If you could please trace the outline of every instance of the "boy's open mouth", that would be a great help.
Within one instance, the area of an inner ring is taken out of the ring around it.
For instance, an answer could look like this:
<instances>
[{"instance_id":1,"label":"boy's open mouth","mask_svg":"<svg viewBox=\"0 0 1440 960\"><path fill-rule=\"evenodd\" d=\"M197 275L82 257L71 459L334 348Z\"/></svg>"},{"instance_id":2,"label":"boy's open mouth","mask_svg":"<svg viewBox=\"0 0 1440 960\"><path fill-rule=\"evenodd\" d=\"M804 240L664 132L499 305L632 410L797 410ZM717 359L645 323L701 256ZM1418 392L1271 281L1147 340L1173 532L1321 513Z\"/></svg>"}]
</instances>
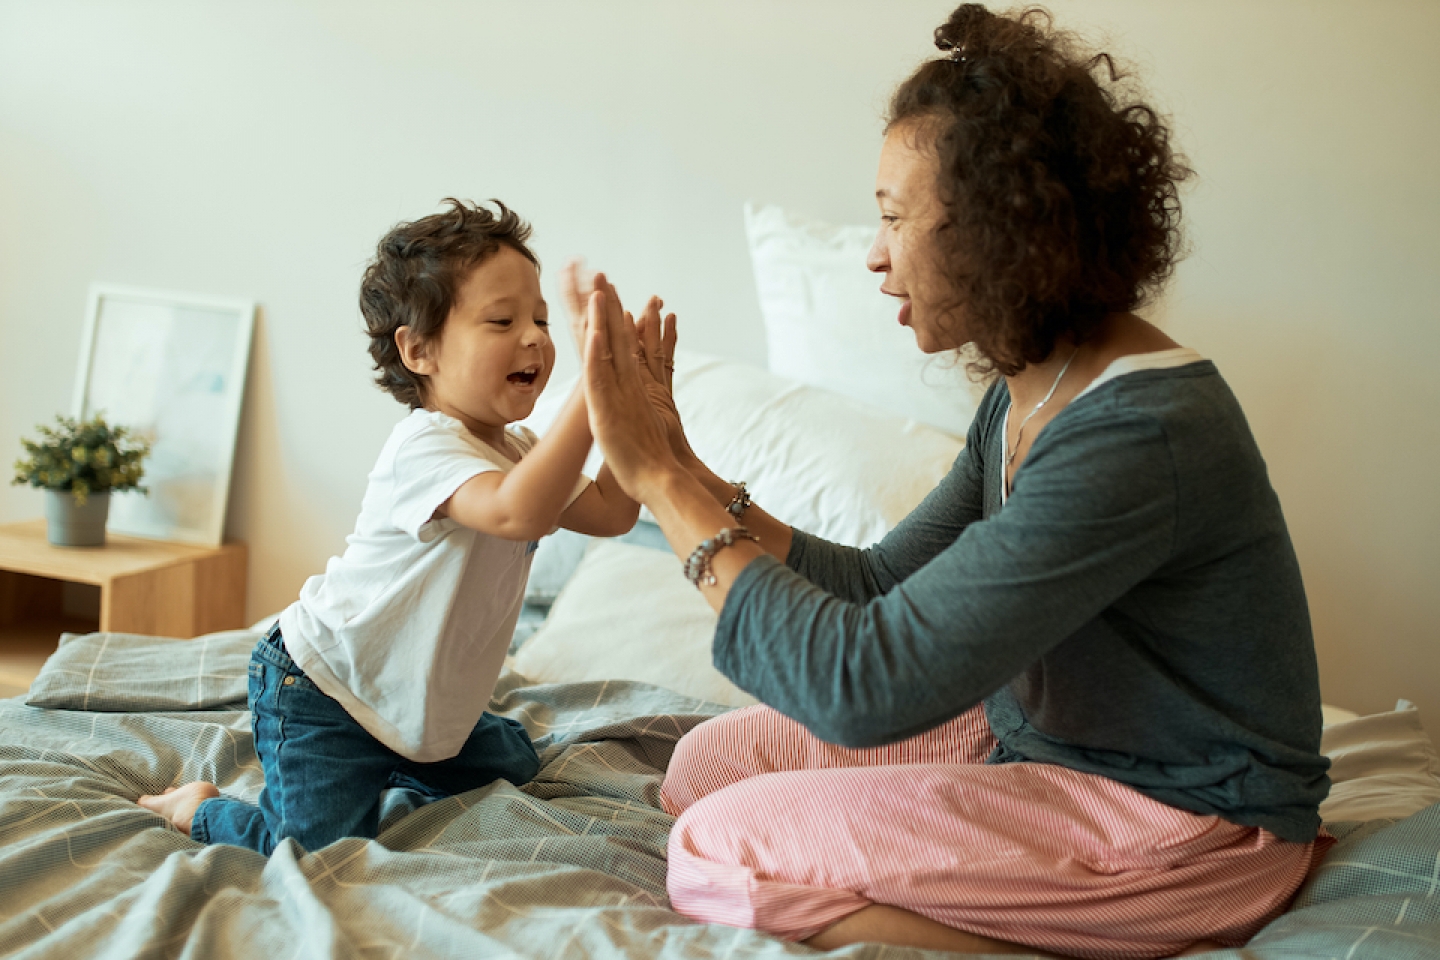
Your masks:
<instances>
[{"instance_id":1,"label":"boy's open mouth","mask_svg":"<svg viewBox=\"0 0 1440 960\"><path fill-rule=\"evenodd\" d=\"M540 370L538 366L532 366L520 371L513 372L506 377L508 381L514 383L528 385L533 384L538 376Z\"/></svg>"}]
</instances>

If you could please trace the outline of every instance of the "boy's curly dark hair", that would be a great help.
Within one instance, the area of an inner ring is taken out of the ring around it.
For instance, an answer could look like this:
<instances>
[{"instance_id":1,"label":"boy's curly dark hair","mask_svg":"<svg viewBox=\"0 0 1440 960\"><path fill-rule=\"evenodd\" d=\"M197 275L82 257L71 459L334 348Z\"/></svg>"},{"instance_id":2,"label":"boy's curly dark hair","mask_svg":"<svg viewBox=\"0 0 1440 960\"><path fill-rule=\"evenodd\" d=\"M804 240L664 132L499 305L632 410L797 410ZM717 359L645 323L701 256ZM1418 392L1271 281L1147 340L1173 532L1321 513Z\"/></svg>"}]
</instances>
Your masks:
<instances>
[{"instance_id":1,"label":"boy's curly dark hair","mask_svg":"<svg viewBox=\"0 0 1440 960\"><path fill-rule=\"evenodd\" d=\"M439 334L451 310L459 287L479 263L506 245L522 254L539 268L539 261L527 245L532 227L497 199L491 201L499 209L499 216L476 204L447 197L448 209L415 221L399 223L382 238L362 278L359 300L370 341L369 350L377 371L377 385L413 409L424 405L425 377L406 369L395 341L395 330L405 325L425 343Z\"/></svg>"},{"instance_id":2,"label":"boy's curly dark hair","mask_svg":"<svg viewBox=\"0 0 1440 960\"><path fill-rule=\"evenodd\" d=\"M939 190L948 220L936 233L938 263L952 282L965 333L980 355L969 364L974 373L1011 375L1049 355L1062 334L1084 342L1108 313L1134 310L1160 291L1182 253L1178 184L1192 174L1185 161L1171 150L1171 132L1161 116L1120 82L1126 79L1108 54L1087 55L1072 37L1054 29L1050 13L1037 7L998 17L978 3L959 6L935 32L936 46L948 56L922 64L893 94L886 130L914 121L922 139L933 134L939 161Z\"/></svg>"}]
</instances>

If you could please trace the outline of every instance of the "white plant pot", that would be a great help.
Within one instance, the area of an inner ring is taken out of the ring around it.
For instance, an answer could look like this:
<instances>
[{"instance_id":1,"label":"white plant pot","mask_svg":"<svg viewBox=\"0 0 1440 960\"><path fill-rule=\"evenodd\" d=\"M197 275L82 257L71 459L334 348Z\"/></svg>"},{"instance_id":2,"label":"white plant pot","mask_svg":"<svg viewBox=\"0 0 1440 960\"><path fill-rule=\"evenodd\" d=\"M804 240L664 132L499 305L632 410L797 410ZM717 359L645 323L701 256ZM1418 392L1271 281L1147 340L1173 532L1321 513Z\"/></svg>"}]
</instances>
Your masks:
<instances>
[{"instance_id":1,"label":"white plant pot","mask_svg":"<svg viewBox=\"0 0 1440 960\"><path fill-rule=\"evenodd\" d=\"M104 546L110 496L109 492L90 494L83 505L77 503L75 496L69 491L46 490L47 523L47 538L51 544L59 546Z\"/></svg>"}]
</instances>

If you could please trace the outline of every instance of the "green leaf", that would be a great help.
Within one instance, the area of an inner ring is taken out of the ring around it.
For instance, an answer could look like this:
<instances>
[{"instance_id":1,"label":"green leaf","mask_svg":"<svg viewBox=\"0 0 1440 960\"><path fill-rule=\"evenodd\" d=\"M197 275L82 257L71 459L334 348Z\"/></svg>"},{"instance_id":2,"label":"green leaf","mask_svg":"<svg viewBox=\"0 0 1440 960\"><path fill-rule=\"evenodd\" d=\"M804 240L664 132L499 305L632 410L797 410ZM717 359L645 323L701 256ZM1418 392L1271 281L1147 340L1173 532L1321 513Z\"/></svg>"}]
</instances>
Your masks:
<instances>
[{"instance_id":1,"label":"green leaf","mask_svg":"<svg viewBox=\"0 0 1440 960\"><path fill-rule=\"evenodd\" d=\"M75 493L77 501L83 502L89 493L145 489L138 484L144 474L143 462L151 450L151 441L127 427L109 425L100 412L86 421L57 415L54 426L42 424L36 427L37 439L21 438L21 444L26 456L15 461L12 483Z\"/></svg>"}]
</instances>

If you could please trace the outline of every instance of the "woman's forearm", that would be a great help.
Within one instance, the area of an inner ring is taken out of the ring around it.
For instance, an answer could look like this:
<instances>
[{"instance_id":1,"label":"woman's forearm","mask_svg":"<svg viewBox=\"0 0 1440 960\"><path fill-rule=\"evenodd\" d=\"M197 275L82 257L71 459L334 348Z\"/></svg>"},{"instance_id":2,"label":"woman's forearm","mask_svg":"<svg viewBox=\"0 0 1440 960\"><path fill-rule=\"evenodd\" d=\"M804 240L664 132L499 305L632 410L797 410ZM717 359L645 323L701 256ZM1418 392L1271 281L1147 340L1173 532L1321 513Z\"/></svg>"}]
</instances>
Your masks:
<instances>
[{"instance_id":1,"label":"woman's forearm","mask_svg":"<svg viewBox=\"0 0 1440 960\"><path fill-rule=\"evenodd\" d=\"M772 517L755 504L751 504L744 512L740 520L731 519L728 525L743 524L751 534L759 538L760 546L784 563L788 555L793 533L789 525ZM736 495L737 485L718 476L692 453L684 463L685 470L701 485L722 508L728 505Z\"/></svg>"},{"instance_id":2,"label":"woman's forearm","mask_svg":"<svg viewBox=\"0 0 1440 960\"><path fill-rule=\"evenodd\" d=\"M654 515L671 548L682 561L688 558L702 542L713 538L723 529L742 525L726 511L716 494L719 488L701 481L697 476L677 465L649 485L643 501ZM746 565L769 550L762 539L761 543L742 539L715 552L710 561L710 572L716 581L712 584L698 584L703 595L717 613L721 610L731 585ZM783 538L788 546L789 528L765 515L761 521L767 526L785 527ZM747 529L753 507L745 512ZM777 531L771 531L772 539L779 537Z\"/></svg>"}]
</instances>

